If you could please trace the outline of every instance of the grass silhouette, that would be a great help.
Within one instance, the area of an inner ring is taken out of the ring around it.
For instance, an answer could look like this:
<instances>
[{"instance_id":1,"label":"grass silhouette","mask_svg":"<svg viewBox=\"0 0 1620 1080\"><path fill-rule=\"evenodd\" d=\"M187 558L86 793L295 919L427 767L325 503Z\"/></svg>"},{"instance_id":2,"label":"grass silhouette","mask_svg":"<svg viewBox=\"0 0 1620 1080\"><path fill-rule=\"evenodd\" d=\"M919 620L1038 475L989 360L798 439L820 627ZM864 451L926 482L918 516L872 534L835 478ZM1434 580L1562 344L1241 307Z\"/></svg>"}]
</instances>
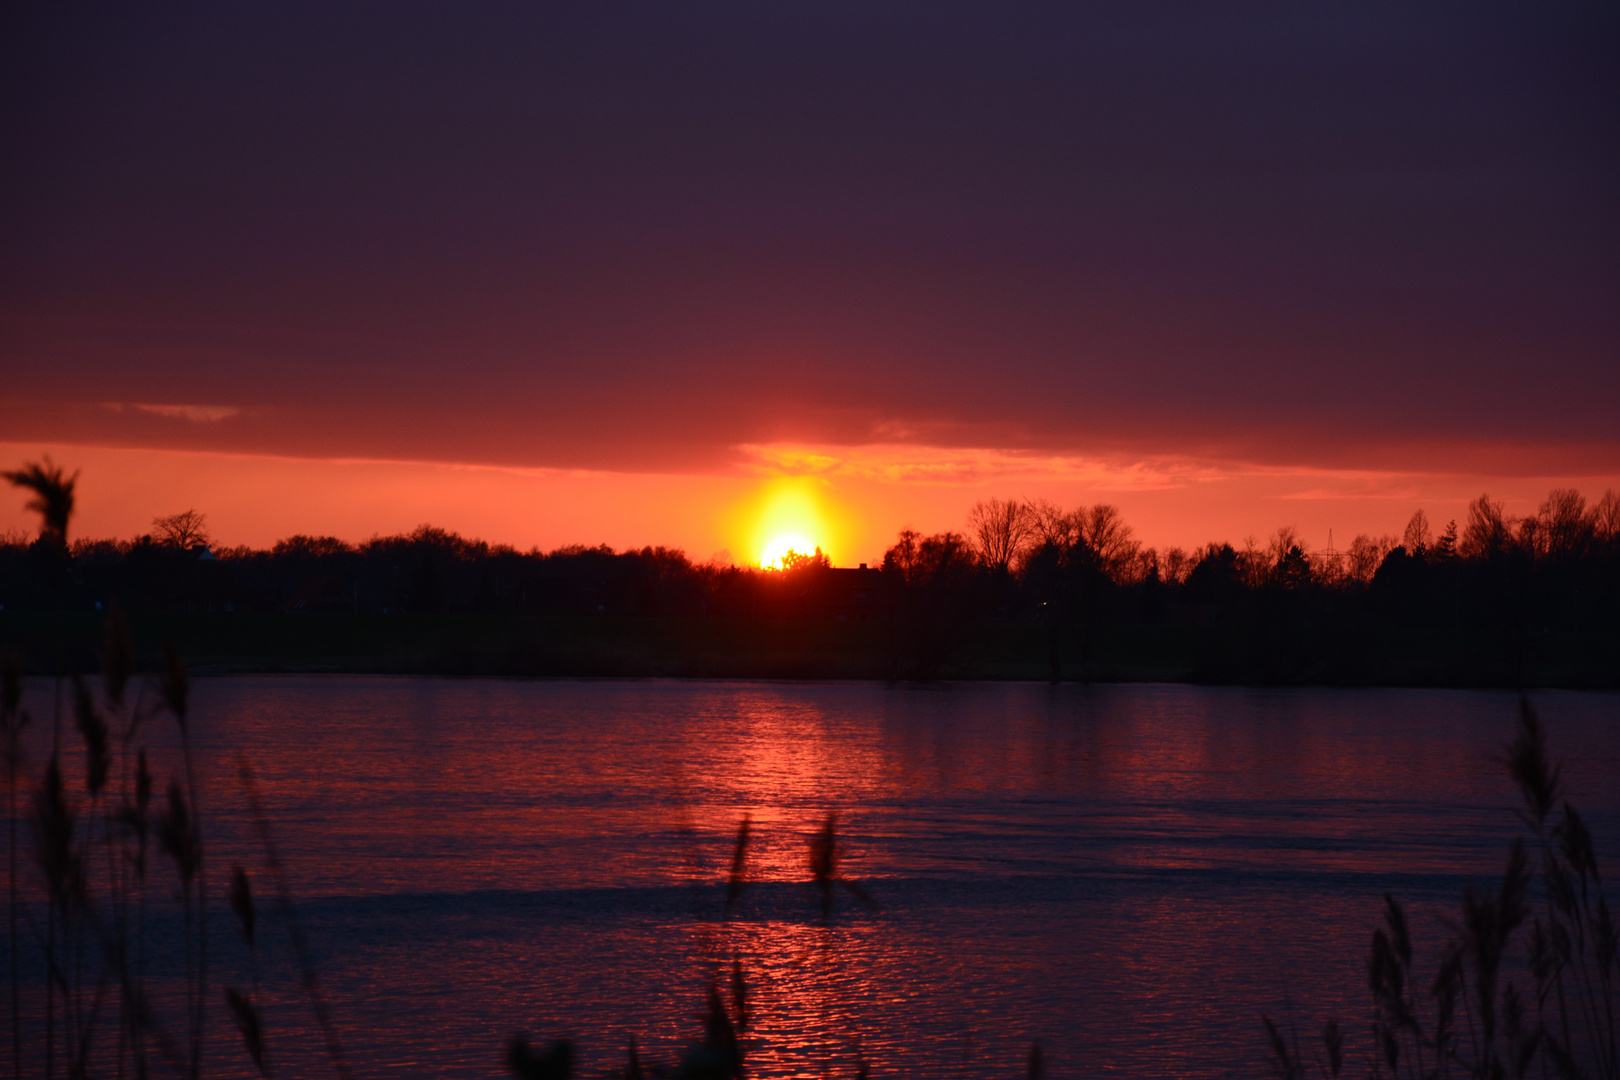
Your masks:
<instances>
[{"instance_id":1,"label":"grass silhouette","mask_svg":"<svg viewBox=\"0 0 1620 1080\"><path fill-rule=\"evenodd\" d=\"M258 893L269 898L270 925L288 935L301 992L315 1015L331 1072L340 1078L354 1075L298 914L253 768L242 758L237 770L263 860L265 891L241 865L231 867L226 898L250 962L245 985L212 986L205 928L207 846L194 759L190 685L183 663L171 652L155 680L137 679L119 615L109 615L101 678L67 680L62 701L83 757L58 744L31 776L21 753L20 735L33 721L24 708L16 664L0 666L0 721L11 815L7 854L13 1075L204 1075L203 1049L214 1010L225 1008L246 1060L262 1075L273 1076L275 1034L264 1023L257 953L266 928ZM1277 1076L1468 1077L1620 1077L1615 1011L1616 931L1587 824L1563 796L1561 771L1535 708L1521 698L1517 725L1499 760L1521 796L1521 835L1512 840L1500 879L1464 894L1432 971L1419 971L1411 921L1398 898L1387 894L1365 963L1370 1009L1364 1040L1329 1017L1314 1039L1302 1041L1293 1019L1262 1018L1271 1061ZM694 1017L698 1026L687 1049L669 1061L647 1060L632 1037L615 1076L739 1079L758 1020L745 956L731 931L753 877L750 853L760 838L751 817L742 817L720 873L719 956ZM809 908L826 928L835 924L843 897L875 910L876 898L845 874L838 813L830 811L804 840L803 869ZM179 1006L163 1006L148 984L150 905L168 895L181 910ZM524 1078L571 1077L579 1072L577 1049L567 1040L538 1044L519 1034L506 1044L506 1069ZM27 934L38 943L45 972L44 1036L38 1046L24 1046L17 959ZM159 723L174 723L179 734L179 772L165 784L154 773L148 740ZM25 906L19 865L27 854L37 866L41 905ZM1044 1052L1036 1042L1021 1069L1030 1078L1046 1074ZM868 1077L871 1069L856 1046L843 1074ZM32 850L25 852L17 810L25 800ZM804 963L835 962L812 945Z\"/></svg>"},{"instance_id":2,"label":"grass silhouette","mask_svg":"<svg viewBox=\"0 0 1620 1080\"><path fill-rule=\"evenodd\" d=\"M1527 834L1512 839L1502 875L1493 890L1468 889L1449 925L1452 934L1425 989L1414 968L1413 945L1406 913L1394 896L1385 894L1383 925L1374 931L1366 966L1372 1007L1365 1070L1372 1077L1450 1078L1586 1077L1610 1080L1620 1077L1616 1019L1617 932L1602 884L1591 838L1577 810L1561 797L1560 768L1548 751L1545 729L1527 697L1521 697L1517 727L1501 759L1525 803L1519 814ZM1338 1078L1345 1066L1344 1041L1336 1018L1324 1025L1320 1050L1306 1054L1291 1023L1286 1033L1271 1017L1263 1017L1276 1076L1291 1080L1313 1074Z\"/></svg>"}]
</instances>

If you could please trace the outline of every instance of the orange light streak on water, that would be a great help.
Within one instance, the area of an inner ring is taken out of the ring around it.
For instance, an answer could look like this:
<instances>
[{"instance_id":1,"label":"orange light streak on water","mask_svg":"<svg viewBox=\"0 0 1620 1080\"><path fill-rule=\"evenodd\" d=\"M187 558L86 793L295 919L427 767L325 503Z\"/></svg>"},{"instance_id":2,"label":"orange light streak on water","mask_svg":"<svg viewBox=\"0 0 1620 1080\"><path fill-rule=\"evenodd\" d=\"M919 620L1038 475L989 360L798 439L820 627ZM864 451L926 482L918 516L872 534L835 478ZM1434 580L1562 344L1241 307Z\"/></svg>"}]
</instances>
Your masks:
<instances>
[{"instance_id":1,"label":"orange light streak on water","mask_svg":"<svg viewBox=\"0 0 1620 1080\"><path fill-rule=\"evenodd\" d=\"M1213 1076L1264 1066L1254 1017L1284 1001L1350 1018L1362 1005L1362 949L1386 889L1408 897L1428 958L1442 938L1434 916L1456 902L1468 877L1496 872L1513 822L1513 792L1490 759L1515 710L1511 695L1412 692L1232 691L1200 688L466 681L310 678L199 680L193 716L202 749L211 865L263 869L233 776L238 751L253 758L303 918L352 1055L371 1071L487 1075L509 1031L580 1038L588 1071L612 1065L633 1033L650 1058L669 1063L695 1035L705 988L741 960L758 1017L747 1038L750 1074L764 1078L846 1073L863 1057L880 1073L961 1077L1016 1072L1031 1038L1042 1039L1054 1075ZM1544 708L1569 764L1564 779L1611 860L1620 828L1612 697L1551 694ZM271 936L262 959L280 1071L292 1075L320 1067L319 1050L287 951ZM806 839L830 811L838 810L846 873L877 901L871 908L843 889L825 920L810 882ZM753 820L750 880L740 905L727 911L723 889L737 823ZM245 979L245 956L223 912L214 961L221 981ZM48 688L33 688L30 762L42 761L50 732ZM212 1076L248 1076L251 1069L219 1023ZM159 780L180 774L170 724L152 726ZM161 911L170 886L159 878L150 900Z\"/></svg>"}]
</instances>

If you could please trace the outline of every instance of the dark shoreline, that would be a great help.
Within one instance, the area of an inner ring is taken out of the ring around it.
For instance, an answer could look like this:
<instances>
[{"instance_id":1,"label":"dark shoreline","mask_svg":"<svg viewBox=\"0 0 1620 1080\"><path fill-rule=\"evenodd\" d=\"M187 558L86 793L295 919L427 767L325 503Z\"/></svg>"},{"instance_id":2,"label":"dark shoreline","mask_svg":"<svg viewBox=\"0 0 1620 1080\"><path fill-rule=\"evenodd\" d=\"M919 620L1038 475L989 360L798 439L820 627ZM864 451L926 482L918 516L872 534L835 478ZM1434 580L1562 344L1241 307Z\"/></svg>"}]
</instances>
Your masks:
<instances>
[{"instance_id":1,"label":"dark shoreline","mask_svg":"<svg viewBox=\"0 0 1620 1080\"><path fill-rule=\"evenodd\" d=\"M605 616L441 615L437 616L134 613L127 621L142 668L156 669L163 643L169 640L197 674L264 673L403 674L458 676L1033 680L1053 678L1051 633L1039 625L1013 622L917 627L894 621L751 620ZM1620 689L1620 637L1597 633L1549 632L1510 639L1484 632L1392 630L1388 627L1277 632L1259 627L1122 624L1070 629L1058 642L1063 681L1410 687ZM0 612L0 649L16 655L30 674L97 670L105 620L99 613Z\"/></svg>"}]
</instances>

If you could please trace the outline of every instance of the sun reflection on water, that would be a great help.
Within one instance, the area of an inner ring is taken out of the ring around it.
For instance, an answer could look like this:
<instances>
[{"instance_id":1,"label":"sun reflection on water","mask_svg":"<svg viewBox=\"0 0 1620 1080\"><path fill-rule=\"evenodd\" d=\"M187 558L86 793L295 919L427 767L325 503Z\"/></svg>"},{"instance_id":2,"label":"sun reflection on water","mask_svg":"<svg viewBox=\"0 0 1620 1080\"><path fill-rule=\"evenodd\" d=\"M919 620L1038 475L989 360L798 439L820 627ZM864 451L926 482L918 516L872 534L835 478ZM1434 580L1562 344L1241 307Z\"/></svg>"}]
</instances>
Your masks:
<instances>
[{"instance_id":1,"label":"sun reflection on water","mask_svg":"<svg viewBox=\"0 0 1620 1080\"><path fill-rule=\"evenodd\" d=\"M1252 694L1178 687L880 686L850 684L253 679L198 682L211 864L261 864L233 779L237 752L253 757L302 917L355 1060L371 1071L487 1076L505 1032L579 1038L585 1075L616 1067L632 1034L650 1059L669 1064L694 1037L707 984L742 963L757 1016L747 1036L751 1076L851 1075L859 1057L879 1075L1016 1076L1031 1038L1042 1039L1052 1075L1212 1076L1264 1069L1263 1048L1243 1020L1280 1007L1282 990L1347 1017L1358 1007L1365 934L1391 873L1409 880L1416 920L1452 901L1467 876L1497 872L1514 796L1487 765L1514 700L1462 695ZM1600 838L1620 835L1620 796L1607 781L1618 738L1599 701L1558 700L1569 788ZM318 1071L320 1052L289 956L265 946L269 1009L284 1076ZM831 810L839 813L842 871L874 895L876 909L841 891L827 920L809 878L808 840ZM725 884L739 821L751 819L748 889L728 910ZM247 1076L228 1024L216 1024L213 1076ZM245 954L225 935L210 960L224 985L248 979ZM31 730L30 761L48 754L49 723Z\"/></svg>"}]
</instances>

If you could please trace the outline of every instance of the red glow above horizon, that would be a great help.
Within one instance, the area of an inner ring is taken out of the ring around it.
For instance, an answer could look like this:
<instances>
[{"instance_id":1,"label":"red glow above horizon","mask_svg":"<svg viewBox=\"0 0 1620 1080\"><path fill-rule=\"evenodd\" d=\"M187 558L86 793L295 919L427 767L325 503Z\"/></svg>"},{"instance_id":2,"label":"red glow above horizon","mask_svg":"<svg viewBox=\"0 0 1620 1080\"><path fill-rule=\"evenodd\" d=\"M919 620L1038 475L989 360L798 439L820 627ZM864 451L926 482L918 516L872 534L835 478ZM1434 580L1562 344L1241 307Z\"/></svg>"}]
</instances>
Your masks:
<instances>
[{"instance_id":1,"label":"red glow above horizon","mask_svg":"<svg viewBox=\"0 0 1620 1080\"><path fill-rule=\"evenodd\" d=\"M982 498L1045 498L1067 507L1105 502L1119 506L1140 539L1160 548L1269 536L1278 526L1294 525L1312 548L1344 547L1355 533L1396 533L1419 506L1437 523L1465 516L1466 502L1484 491L1507 501L1509 512L1531 513L1553 486L1576 486L1593 500L1607 487L1620 487L1620 476L1518 477L1246 469L1230 465L1158 472L1143 468L1011 471L987 458L978 471L964 467L968 454L951 454L952 469L938 468L938 456L906 462L898 451L884 464L871 455L833 467L821 453L821 473L790 475L768 471L675 475L513 469L420 463L329 461L189 452L0 443L6 468L50 454L60 465L81 471L73 536L130 538L150 530L152 518L192 507L208 515L210 530L221 545L266 547L291 534L333 535L353 543L430 524L522 550L604 542L618 549L660 545L681 548L697 563L712 559L758 565L769 545L789 539L823 549L837 565L877 564L901 527L928 532L963 529L970 504ZM0 531L32 533L38 526L21 493L0 489Z\"/></svg>"},{"instance_id":2,"label":"red glow above horizon","mask_svg":"<svg viewBox=\"0 0 1620 1080\"><path fill-rule=\"evenodd\" d=\"M667 544L752 564L789 543L821 544L838 562L871 561L898 528L957 529L973 500L991 496L1119 505L1146 542L1187 546L1296 526L1309 539L1394 531L1419 505L1443 522L1484 490L1525 512L1556 485L1597 493L1620 478L1620 261L1620 78L1610 9L1253 8L940 7L901 16L880 6L604 9L473 5L445 14L235 7L203 20L156 7L105 18L43 8L3 37L8 168L0 171L0 430L17 461L50 447L87 469L81 531L134 535L156 515L195 505L226 542L264 544L295 530L359 539L428 522L524 547L570 543ZM815 520L761 524L782 483L815 495ZM0 500L0 527L29 528L27 517Z\"/></svg>"}]
</instances>

